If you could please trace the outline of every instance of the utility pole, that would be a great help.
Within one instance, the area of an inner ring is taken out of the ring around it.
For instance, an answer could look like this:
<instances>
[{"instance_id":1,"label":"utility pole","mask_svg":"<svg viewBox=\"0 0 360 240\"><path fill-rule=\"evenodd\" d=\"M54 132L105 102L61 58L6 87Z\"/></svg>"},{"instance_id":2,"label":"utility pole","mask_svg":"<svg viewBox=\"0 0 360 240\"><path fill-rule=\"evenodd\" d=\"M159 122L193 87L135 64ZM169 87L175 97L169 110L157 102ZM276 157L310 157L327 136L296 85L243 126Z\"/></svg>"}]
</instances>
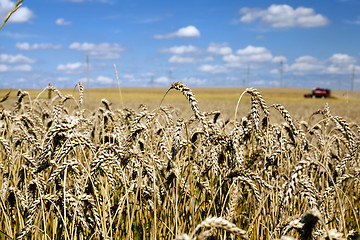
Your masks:
<instances>
[{"instance_id":1,"label":"utility pole","mask_svg":"<svg viewBox=\"0 0 360 240\"><path fill-rule=\"evenodd\" d=\"M353 65L351 79L351 91L354 91L354 86L355 72L355 65Z\"/></svg>"},{"instance_id":2,"label":"utility pole","mask_svg":"<svg viewBox=\"0 0 360 240\"><path fill-rule=\"evenodd\" d=\"M280 66L280 86L281 88L284 87L283 82L283 62L281 59Z\"/></svg>"},{"instance_id":3,"label":"utility pole","mask_svg":"<svg viewBox=\"0 0 360 240\"><path fill-rule=\"evenodd\" d=\"M87 99L90 100L90 75L89 71L90 67L89 60L89 56L87 55L86 59L87 75Z\"/></svg>"}]
</instances>

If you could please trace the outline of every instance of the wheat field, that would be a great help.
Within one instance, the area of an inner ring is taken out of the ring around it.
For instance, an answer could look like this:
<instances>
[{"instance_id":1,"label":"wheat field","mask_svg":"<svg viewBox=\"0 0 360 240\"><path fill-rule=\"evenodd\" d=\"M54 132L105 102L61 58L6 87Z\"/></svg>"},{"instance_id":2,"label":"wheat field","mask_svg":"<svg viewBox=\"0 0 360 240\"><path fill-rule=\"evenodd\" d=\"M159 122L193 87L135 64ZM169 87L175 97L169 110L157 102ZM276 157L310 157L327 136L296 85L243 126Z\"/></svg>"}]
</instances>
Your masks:
<instances>
[{"instance_id":1,"label":"wheat field","mask_svg":"<svg viewBox=\"0 0 360 240\"><path fill-rule=\"evenodd\" d=\"M208 110L204 111L191 89L177 81L164 93L159 105L150 109L145 102L136 109L125 106L114 107L108 99L102 99L92 109L86 106L84 86L79 82L76 94L66 94L54 87L49 86L32 98L27 91L18 90L15 103L5 106L9 93L1 99L5 107L0 107L0 201L1 205L0 222L0 239L211 239L360 239L359 232L360 185L359 140L360 129L358 123L334 114L327 103L300 119L294 116L280 103L269 104L260 92L253 88L248 88L239 94L231 114ZM189 114L184 114L175 107L164 104L172 93L186 101Z\"/></svg>"}]
</instances>

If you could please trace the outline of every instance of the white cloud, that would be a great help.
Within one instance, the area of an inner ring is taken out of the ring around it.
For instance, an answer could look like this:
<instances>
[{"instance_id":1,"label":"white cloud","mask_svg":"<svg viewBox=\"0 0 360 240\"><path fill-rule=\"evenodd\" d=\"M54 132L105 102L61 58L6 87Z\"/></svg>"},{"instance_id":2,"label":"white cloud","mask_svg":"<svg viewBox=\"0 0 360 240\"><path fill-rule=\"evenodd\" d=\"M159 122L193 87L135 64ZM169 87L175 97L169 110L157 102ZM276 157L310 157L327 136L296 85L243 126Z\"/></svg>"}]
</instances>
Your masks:
<instances>
[{"instance_id":1,"label":"white cloud","mask_svg":"<svg viewBox=\"0 0 360 240\"><path fill-rule=\"evenodd\" d=\"M22 6L14 13L12 15L9 19L8 22L16 23L20 23L29 21L30 19L34 17L34 14L29 8ZM14 9L14 8L16 4L14 1L6 0L0 0L0 22L2 23L9 12Z\"/></svg>"},{"instance_id":2,"label":"white cloud","mask_svg":"<svg viewBox=\"0 0 360 240\"><path fill-rule=\"evenodd\" d=\"M178 37L179 38L197 38L201 36L200 32L195 26L191 25L186 27L181 28L175 32L170 33L162 35L154 35L154 38L157 39L165 39Z\"/></svg>"},{"instance_id":3,"label":"white cloud","mask_svg":"<svg viewBox=\"0 0 360 240\"><path fill-rule=\"evenodd\" d=\"M103 85L108 85L113 83L115 81L113 80L115 79L104 76L99 76L96 78L96 82Z\"/></svg>"},{"instance_id":4,"label":"white cloud","mask_svg":"<svg viewBox=\"0 0 360 240\"><path fill-rule=\"evenodd\" d=\"M27 57L20 54L15 55L1 54L0 55L0 62L3 63L13 64L20 63L26 63L30 64L35 63L35 60L33 60Z\"/></svg>"},{"instance_id":5,"label":"white cloud","mask_svg":"<svg viewBox=\"0 0 360 240\"><path fill-rule=\"evenodd\" d=\"M24 64L22 65L18 65L13 67L12 70L15 71L30 71L32 70L32 66L28 64Z\"/></svg>"},{"instance_id":6,"label":"white cloud","mask_svg":"<svg viewBox=\"0 0 360 240\"><path fill-rule=\"evenodd\" d=\"M242 61L255 62L262 62L271 61L273 57L272 56L271 52L267 49L263 47L256 47L249 45L244 49L240 49L235 53L241 57Z\"/></svg>"},{"instance_id":7,"label":"white cloud","mask_svg":"<svg viewBox=\"0 0 360 240\"><path fill-rule=\"evenodd\" d=\"M96 59L102 59L109 60L120 59L119 51L120 52L125 51L125 48L120 45L117 43L108 43L106 42L98 44L84 42L84 43L75 42L71 44L70 43L69 49L80 51L88 52L91 58Z\"/></svg>"},{"instance_id":8,"label":"white cloud","mask_svg":"<svg viewBox=\"0 0 360 240\"><path fill-rule=\"evenodd\" d=\"M200 62L209 62L214 61L214 58L210 56L208 57L206 57L200 60Z\"/></svg>"},{"instance_id":9,"label":"white cloud","mask_svg":"<svg viewBox=\"0 0 360 240\"><path fill-rule=\"evenodd\" d=\"M202 62L209 62L215 60L211 57L200 58L190 57L186 57L175 55L171 57L170 57L168 61L171 63L188 64L190 64Z\"/></svg>"},{"instance_id":10,"label":"white cloud","mask_svg":"<svg viewBox=\"0 0 360 240\"><path fill-rule=\"evenodd\" d=\"M280 70L279 72L279 69L273 69L268 72L271 74L279 74Z\"/></svg>"},{"instance_id":11,"label":"white cloud","mask_svg":"<svg viewBox=\"0 0 360 240\"><path fill-rule=\"evenodd\" d=\"M14 81L17 83L24 83L28 81L29 80L27 80L24 78L19 78Z\"/></svg>"},{"instance_id":12,"label":"white cloud","mask_svg":"<svg viewBox=\"0 0 360 240\"><path fill-rule=\"evenodd\" d=\"M255 8L242 8L239 12L242 16L239 20L244 23L249 23L254 21L260 19L262 24L270 26L274 28L295 27L301 27L305 28L318 27L324 26L329 24L329 20L324 16L320 14L316 14L314 9L311 8L299 7L295 9L290 6L285 4L281 5L273 4L268 8L264 10Z\"/></svg>"},{"instance_id":13,"label":"white cloud","mask_svg":"<svg viewBox=\"0 0 360 240\"><path fill-rule=\"evenodd\" d=\"M285 72L289 72L298 75L302 75L315 73L320 74L346 74L350 75L354 67L360 69L360 67L354 65L357 60L355 57L345 54L337 53L326 59L319 59L315 57L307 55L296 58L292 64L284 64L283 66ZM274 69L270 70L270 74L279 74L279 69ZM280 60L282 56L278 56L280 57L276 60ZM278 57L274 57L273 60L273 61Z\"/></svg>"},{"instance_id":14,"label":"white cloud","mask_svg":"<svg viewBox=\"0 0 360 240\"><path fill-rule=\"evenodd\" d=\"M241 22L248 23L252 22L258 18L262 17L264 14L264 10L262 10L258 8L251 8L245 7L240 9L239 14L243 15L240 19Z\"/></svg>"},{"instance_id":15,"label":"white cloud","mask_svg":"<svg viewBox=\"0 0 360 240\"><path fill-rule=\"evenodd\" d=\"M323 70L323 73L332 74L351 74L353 67L357 68L358 67L353 64L357 62L357 58L350 56L346 54L336 53L331 56L327 61L330 65L326 67L327 68Z\"/></svg>"},{"instance_id":16,"label":"white cloud","mask_svg":"<svg viewBox=\"0 0 360 240\"><path fill-rule=\"evenodd\" d=\"M188 64L195 63L196 61L196 59L192 57L183 57L175 55L171 57L170 57L168 61L171 63Z\"/></svg>"},{"instance_id":17,"label":"white cloud","mask_svg":"<svg viewBox=\"0 0 360 240\"><path fill-rule=\"evenodd\" d=\"M207 48L207 52L212 53L210 54L223 55L228 55L232 53L232 49L229 47L227 43L215 44L217 43L210 43L209 47Z\"/></svg>"},{"instance_id":18,"label":"white cloud","mask_svg":"<svg viewBox=\"0 0 360 240\"><path fill-rule=\"evenodd\" d=\"M27 72L32 70L32 69L31 65L27 64L18 65L14 66L4 65L6 64L0 64L0 72Z\"/></svg>"},{"instance_id":19,"label":"white cloud","mask_svg":"<svg viewBox=\"0 0 360 240\"><path fill-rule=\"evenodd\" d=\"M341 71L337 73L340 74L344 74L351 75L353 71L354 71L354 72L356 76L358 72L359 74L360 68L360 66L352 64L349 65L345 66L340 66L341 70Z\"/></svg>"},{"instance_id":20,"label":"white cloud","mask_svg":"<svg viewBox=\"0 0 360 240\"><path fill-rule=\"evenodd\" d=\"M9 71L10 68L8 68L10 67L4 64L0 64L0 72L5 72Z\"/></svg>"},{"instance_id":21,"label":"white cloud","mask_svg":"<svg viewBox=\"0 0 360 240\"><path fill-rule=\"evenodd\" d=\"M75 62L73 63L61 64L57 66L57 70L60 71L70 74L74 74L83 72L85 69L85 64L80 62Z\"/></svg>"},{"instance_id":22,"label":"white cloud","mask_svg":"<svg viewBox=\"0 0 360 240\"><path fill-rule=\"evenodd\" d=\"M275 56L272 60L273 64L274 63L286 62L287 60L285 56Z\"/></svg>"},{"instance_id":23,"label":"white cloud","mask_svg":"<svg viewBox=\"0 0 360 240\"><path fill-rule=\"evenodd\" d=\"M265 49L267 48L261 47L255 47L251 45L248 45L247 47L243 49L239 49L236 53L239 55L251 55L258 54L269 53L269 50Z\"/></svg>"},{"instance_id":24,"label":"white cloud","mask_svg":"<svg viewBox=\"0 0 360 240\"><path fill-rule=\"evenodd\" d=\"M146 74L141 74L142 78L138 78L136 77L132 74L123 74L121 77L121 79L124 79L124 81L131 82L138 82L143 83L147 81L148 81L148 77L150 76L152 77L153 75L146 76L148 75ZM144 76L147 79L145 80L144 81Z\"/></svg>"},{"instance_id":25,"label":"white cloud","mask_svg":"<svg viewBox=\"0 0 360 240\"><path fill-rule=\"evenodd\" d=\"M59 77L58 76L57 81L64 82L68 81L71 79L67 77Z\"/></svg>"},{"instance_id":26,"label":"white cloud","mask_svg":"<svg viewBox=\"0 0 360 240\"><path fill-rule=\"evenodd\" d=\"M24 50L28 51L33 50L41 50L39 49L45 50L54 49L56 50L61 49L61 45L59 45L48 43L39 43L41 44L36 43L32 45L26 42L22 43L16 43L16 45L15 47L20 50Z\"/></svg>"},{"instance_id":27,"label":"white cloud","mask_svg":"<svg viewBox=\"0 0 360 240\"><path fill-rule=\"evenodd\" d=\"M181 55L183 54L196 53L200 51L201 50L192 45L183 45L181 46L176 46L166 49L162 50L163 52L167 52L173 54Z\"/></svg>"},{"instance_id":28,"label":"white cloud","mask_svg":"<svg viewBox=\"0 0 360 240\"><path fill-rule=\"evenodd\" d=\"M85 43L74 42L68 47L71 49L72 49L80 51L92 51L96 50L103 51L113 51L120 52L125 50L126 49L116 43L111 43L103 42L105 43L96 44L84 42Z\"/></svg>"},{"instance_id":29,"label":"white cloud","mask_svg":"<svg viewBox=\"0 0 360 240\"><path fill-rule=\"evenodd\" d=\"M57 24L55 25L63 26L70 25L73 23L71 21L67 21L63 18L58 18L55 23Z\"/></svg>"},{"instance_id":30,"label":"white cloud","mask_svg":"<svg viewBox=\"0 0 360 240\"><path fill-rule=\"evenodd\" d=\"M333 54L329 59L330 62L336 64L345 64L354 63L358 60L354 57L350 56L346 54L342 54L338 53L337 54Z\"/></svg>"},{"instance_id":31,"label":"white cloud","mask_svg":"<svg viewBox=\"0 0 360 240\"><path fill-rule=\"evenodd\" d=\"M197 69L200 71L207 72L214 74L223 73L229 72L229 70L226 66L218 65L213 65L205 64L201 66Z\"/></svg>"},{"instance_id":32,"label":"white cloud","mask_svg":"<svg viewBox=\"0 0 360 240\"><path fill-rule=\"evenodd\" d=\"M6 31L7 32L2 32L1 35L4 36L16 39L27 38L32 38L39 37L38 35L32 34L27 34L10 32Z\"/></svg>"},{"instance_id":33,"label":"white cloud","mask_svg":"<svg viewBox=\"0 0 360 240\"><path fill-rule=\"evenodd\" d=\"M345 20L345 22L349 24L353 24L360 25L360 16L358 16L356 20Z\"/></svg>"},{"instance_id":34,"label":"white cloud","mask_svg":"<svg viewBox=\"0 0 360 240\"><path fill-rule=\"evenodd\" d=\"M324 68L324 63L318 59L312 56L302 56L298 58L297 58L291 66L285 68L285 70L292 71L299 73L303 73L307 71L319 70Z\"/></svg>"},{"instance_id":35,"label":"white cloud","mask_svg":"<svg viewBox=\"0 0 360 240\"><path fill-rule=\"evenodd\" d=\"M200 31L194 26L191 25L186 27L181 28L175 33L176 37L191 38L196 37L200 37Z\"/></svg>"},{"instance_id":36,"label":"white cloud","mask_svg":"<svg viewBox=\"0 0 360 240\"><path fill-rule=\"evenodd\" d=\"M168 77L162 76L157 78L153 81L156 83L161 84L169 84L170 80Z\"/></svg>"},{"instance_id":37,"label":"white cloud","mask_svg":"<svg viewBox=\"0 0 360 240\"><path fill-rule=\"evenodd\" d=\"M240 57L233 54L231 54L223 56L223 61L228 62L238 62L242 59Z\"/></svg>"},{"instance_id":38,"label":"white cloud","mask_svg":"<svg viewBox=\"0 0 360 240\"><path fill-rule=\"evenodd\" d=\"M205 85L207 81L204 79L197 78L193 77L188 77L184 78L180 81L188 85L194 85L201 86Z\"/></svg>"},{"instance_id":39,"label":"white cloud","mask_svg":"<svg viewBox=\"0 0 360 240\"><path fill-rule=\"evenodd\" d=\"M134 75L130 74L126 74L122 75L123 78L128 79L134 79L135 78Z\"/></svg>"},{"instance_id":40,"label":"white cloud","mask_svg":"<svg viewBox=\"0 0 360 240\"><path fill-rule=\"evenodd\" d=\"M209 62L214 60L214 58L210 56L206 57L201 57L201 49L198 48L192 45L183 45L181 46L175 46L167 49L163 49L160 51L174 54L176 54L172 56L167 60L171 63L184 64L192 64L202 62Z\"/></svg>"},{"instance_id":41,"label":"white cloud","mask_svg":"<svg viewBox=\"0 0 360 240\"><path fill-rule=\"evenodd\" d=\"M273 56L269 50L263 47L255 47L250 45L243 49L239 49L236 53L236 55L232 54L226 55L222 58L224 62L231 63L255 63L268 62L273 60Z\"/></svg>"},{"instance_id":42,"label":"white cloud","mask_svg":"<svg viewBox=\"0 0 360 240\"><path fill-rule=\"evenodd\" d=\"M147 73L143 73L142 72L141 77L153 77L154 75L154 73L150 72L145 72Z\"/></svg>"}]
</instances>

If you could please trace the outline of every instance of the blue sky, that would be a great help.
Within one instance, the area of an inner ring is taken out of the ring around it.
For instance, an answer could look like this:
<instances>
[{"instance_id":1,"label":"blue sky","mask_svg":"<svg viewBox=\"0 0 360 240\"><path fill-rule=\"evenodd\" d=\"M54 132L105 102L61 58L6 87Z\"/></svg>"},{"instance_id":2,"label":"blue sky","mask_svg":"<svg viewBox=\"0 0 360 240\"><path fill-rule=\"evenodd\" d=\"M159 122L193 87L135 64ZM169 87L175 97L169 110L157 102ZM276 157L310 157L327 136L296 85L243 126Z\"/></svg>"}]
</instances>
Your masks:
<instances>
[{"instance_id":1,"label":"blue sky","mask_svg":"<svg viewBox=\"0 0 360 240\"><path fill-rule=\"evenodd\" d=\"M360 91L360 2L356 0L326 0L278 1L228 0L224 1L206 0L161 1L157 0L53 0L49 1L31 0L24 0L22 7L15 13L0 32L0 88L34 88L45 87L50 80L53 86L73 88L78 81L86 82L87 71L86 60L88 56L90 64L90 87L109 87L117 85L114 68L116 66L121 86L169 86L169 82L182 81L191 87L210 86L232 86L279 87L282 72L283 86L290 87L349 89L353 72L355 89ZM9 0L0 0L0 18L1 22L17 1Z\"/></svg>"}]
</instances>

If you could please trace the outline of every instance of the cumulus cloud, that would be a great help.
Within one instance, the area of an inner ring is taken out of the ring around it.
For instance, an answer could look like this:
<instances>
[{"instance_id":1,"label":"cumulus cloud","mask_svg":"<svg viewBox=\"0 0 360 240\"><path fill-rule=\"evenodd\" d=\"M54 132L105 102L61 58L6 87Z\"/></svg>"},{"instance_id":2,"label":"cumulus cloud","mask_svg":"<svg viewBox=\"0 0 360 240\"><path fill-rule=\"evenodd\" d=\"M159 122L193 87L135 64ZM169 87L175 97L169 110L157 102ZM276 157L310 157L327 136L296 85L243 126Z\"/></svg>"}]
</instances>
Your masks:
<instances>
[{"instance_id":1,"label":"cumulus cloud","mask_svg":"<svg viewBox=\"0 0 360 240\"><path fill-rule=\"evenodd\" d=\"M196 61L196 59L192 57L184 57L175 55L171 57L170 57L168 61L171 63L172 63L189 64L197 62Z\"/></svg>"},{"instance_id":2,"label":"cumulus cloud","mask_svg":"<svg viewBox=\"0 0 360 240\"><path fill-rule=\"evenodd\" d=\"M64 82L68 81L71 79L68 77L61 77L63 76L59 77L58 76L57 81Z\"/></svg>"},{"instance_id":3,"label":"cumulus cloud","mask_svg":"<svg viewBox=\"0 0 360 240\"><path fill-rule=\"evenodd\" d=\"M190 64L202 62L209 62L215 60L211 57L200 58L192 57L186 57L175 55L171 57L170 57L168 61L171 63L188 64Z\"/></svg>"},{"instance_id":4,"label":"cumulus cloud","mask_svg":"<svg viewBox=\"0 0 360 240\"><path fill-rule=\"evenodd\" d=\"M280 73L279 69L273 69L268 72L271 74L279 74Z\"/></svg>"},{"instance_id":5,"label":"cumulus cloud","mask_svg":"<svg viewBox=\"0 0 360 240\"><path fill-rule=\"evenodd\" d=\"M96 83L98 83L102 85L108 85L113 83L114 81L114 79L109 77L103 76L98 76L96 79Z\"/></svg>"},{"instance_id":6,"label":"cumulus cloud","mask_svg":"<svg viewBox=\"0 0 360 240\"><path fill-rule=\"evenodd\" d=\"M79 51L88 52L89 56L93 58L94 59L98 59L109 60L120 59L120 57L119 52L123 52L126 49L117 43L108 43L106 42L98 44L91 43L85 42L83 43L75 42L71 44L70 43L69 49L71 49Z\"/></svg>"},{"instance_id":7,"label":"cumulus cloud","mask_svg":"<svg viewBox=\"0 0 360 240\"><path fill-rule=\"evenodd\" d=\"M11 32L5 31L7 32L2 32L1 35L4 36L11 38L17 39L26 38L30 38L39 37L38 35L34 34L25 34L17 32L15 33L16 32Z\"/></svg>"},{"instance_id":8,"label":"cumulus cloud","mask_svg":"<svg viewBox=\"0 0 360 240\"><path fill-rule=\"evenodd\" d=\"M232 49L229 47L227 43L223 43L219 44L215 43L210 43L210 44L207 49L207 53L208 52L212 54L221 55L228 55L232 53Z\"/></svg>"},{"instance_id":9,"label":"cumulus cloud","mask_svg":"<svg viewBox=\"0 0 360 240\"><path fill-rule=\"evenodd\" d=\"M162 84L169 84L170 80L169 77L163 76L159 77L154 80L155 83Z\"/></svg>"},{"instance_id":10,"label":"cumulus cloud","mask_svg":"<svg viewBox=\"0 0 360 240\"><path fill-rule=\"evenodd\" d=\"M205 85L207 81L204 79L193 77L186 77L181 80L181 82L182 82L188 85L197 86L201 86Z\"/></svg>"},{"instance_id":11,"label":"cumulus cloud","mask_svg":"<svg viewBox=\"0 0 360 240\"><path fill-rule=\"evenodd\" d=\"M240 18L240 22L249 23L259 19L262 24L270 26L274 28L297 27L309 28L316 27L321 27L329 24L329 20L324 16L316 13L314 9L311 8L299 7L295 9L290 6L285 4L281 5L274 4L265 10L256 8L242 8L239 12L242 17Z\"/></svg>"},{"instance_id":12,"label":"cumulus cloud","mask_svg":"<svg viewBox=\"0 0 360 240\"><path fill-rule=\"evenodd\" d=\"M357 61L358 60L354 57L350 56L346 54L336 53L331 56L326 62L330 64L323 70L323 73L332 74L349 74L351 73L353 68L357 68L358 67L354 65Z\"/></svg>"},{"instance_id":13,"label":"cumulus cloud","mask_svg":"<svg viewBox=\"0 0 360 240\"><path fill-rule=\"evenodd\" d=\"M222 59L225 62L236 65L240 64L249 63L259 63L268 62L273 60L273 57L270 51L264 47L255 47L250 45L246 47L247 48L236 50L236 55L234 54L224 55Z\"/></svg>"},{"instance_id":14,"label":"cumulus cloud","mask_svg":"<svg viewBox=\"0 0 360 240\"><path fill-rule=\"evenodd\" d=\"M201 34L200 35L200 31L195 27L196 26L190 25L186 27L184 27L179 29L175 32L170 33L162 35L154 35L154 38L157 39L161 39L178 38L199 38Z\"/></svg>"},{"instance_id":15,"label":"cumulus cloud","mask_svg":"<svg viewBox=\"0 0 360 240\"><path fill-rule=\"evenodd\" d=\"M19 65L12 67L13 72L14 71L27 71L25 72L30 71L32 70L32 66L28 64L21 64L23 65Z\"/></svg>"},{"instance_id":16,"label":"cumulus cloud","mask_svg":"<svg viewBox=\"0 0 360 240\"><path fill-rule=\"evenodd\" d=\"M284 64L284 71L297 75L316 74L346 74L350 75L354 68L355 70L359 69L360 71L360 66L356 66L357 59L354 57L347 54L337 53L326 59L319 59L313 56L305 55L307 56L301 56L295 59L292 64ZM270 74L279 74L279 69L274 69L270 70Z\"/></svg>"},{"instance_id":17,"label":"cumulus cloud","mask_svg":"<svg viewBox=\"0 0 360 240\"><path fill-rule=\"evenodd\" d=\"M143 73L142 72L141 77L153 77L154 75L154 73L152 72L145 72L147 73Z\"/></svg>"},{"instance_id":18,"label":"cumulus cloud","mask_svg":"<svg viewBox=\"0 0 360 240\"><path fill-rule=\"evenodd\" d=\"M317 70L325 68L324 67L324 63L318 59L312 56L302 56L298 58L297 58L291 66L287 69L284 70L286 70L293 71L299 73L303 73L309 71Z\"/></svg>"},{"instance_id":19,"label":"cumulus cloud","mask_svg":"<svg viewBox=\"0 0 360 240\"><path fill-rule=\"evenodd\" d=\"M273 64L274 63L286 62L287 60L285 56L275 56L272 60Z\"/></svg>"},{"instance_id":20,"label":"cumulus cloud","mask_svg":"<svg viewBox=\"0 0 360 240\"><path fill-rule=\"evenodd\" d=\"M176 46L166 49L164 49L161 51L173 54L181 55L184 54L195 53L200 52L200 49L192 45L184 45L180 46Z\"/></svg>"},{"instance_id":21,"label":"cumulus cloud","mask_svg":"<svg viewBox=\"0 0 360 240\"><path fill-rule=\"evenodd\" d=\"M63 26L70 25L73 23L71 21L67 21L63 18L58 18L55 23L57 24L55 25Z\"/></svg>"},{"instance_id":22,"label":"cumulus cloud","mask_svg":"<svg viewBox=\"0 0 360 240\"><path fill-rule=\"evenodd\" d=\"M28 64L17 65L15 66L11 66L4 64L0 64L0 72L27 72L32 70L32 66Z\"/></svg>"},{"instance_id":23,"label":"cumulus cloud","mask_svg":"<svg viewBox=\"0 0 360 240\"><path fill-rule=\"evenodd\" d=\"M246 48L237 50L236 54L237 53L239 55L249 56L254 55L260 55L264 54L267 55L271 52L264 47L255 47L251 45L248 45Z\"/></svg>"},{"instance_id":24,"label":"cumulus cloud","mask_svg":"<svg viewBox=\"0 0 360 240\"><path fill-rule=\"evenodd\" d=\"M105 42L105 43L96 44L84 42L85 43L73 42L75 43L70 44L69 48L72 49L80 51L95 51L93 50L99 49L102 51L116 51L118 52L126 50L123 47L116 43L109 43Z\"/></svg>"},{"instance_id":25,"label":"cumulus cloud","mask_svg":"<svg viewBox=\"0 0 360 240\"><path fill-rule=\"evenodd\" d=\"M34 14L29 8L22 6L14 13L12 15L8 21L8 22L19 23L27 22L28 21L35 16ZM3 22L8 13L12 10L13 10L16 4L16 1L4 0L0 0L0 22Z\"/></svg>"},{"instance_id":26,"label":"cumulus cloud","mask_svg":"<svg viewBox=\"0 0 360 240\"><path fill-rule=\"evenodd\" d=\"M33 60L27 57L20 54L14 55L4 54L0 54L0 63L6 63L10 64L25 63L30 64L35 63L35 60Z\"/></svg>"},{"instance_id":27,"label":"cumulus cloud","mask_svg":"<svg viewBox=\"0 0 360 240\"><path fill-rule=\"evenodd\" d=\"M333 54L329 59L330 62L334 64L345 64L354 63L358 60L354 57L350 56L346 54L336 53L337 54Z\"/></svg>"},{"instance_id":28,"label":"cumulus cloud","mask_svg":"<svg viewBox=\"0 0 360 240\"><path fill-rule=\"evenodd\" d=\"M192 45L184 45L180 46L176 46L169 48L160 50L162 51L162 52L175 54L169 58L168 62L172 63L181 64L190 64L213 61L215 59L211 56L205 57L202 56L202 50Z\"/></svg>"},{"instance_id":29,"label":"cumulus cloud","mask_svg":"<svg viewBox=\"0 0 360 240\"><path fill-rule=\"evenodd\" d=\"M57 66L57 70L69 74L75 74L83 72L85 69L85 64L80 62L76 62L72 63L60 64Z\"/></svg>"},{"instance_id":30,"label":"cumulus cloud","mask_svg":"<svg viewBox=\"0 0 360 240\"><path fill-rule=\"evenodd\" d=\"M32 45L26 42L22 43L16 43L15 47L20 50L30 51L31 50L47 50L52 49L56 50L61 49L61 45L59 45L48 43L43 43L37 44L39 43L32 44Z\"/></svg>"},{"instance_id":31,"label":"cumulus cloud","mask_svg":"<svg viewBox=\"0 0 360 240\"><path fill-rule=\"evenodd\" d=\"M125 81L123 82L139 83L143 84L149 80L148 78L153 76L153 74L151 73L144 73L140 75L142 76L141 77L137 77L132 74L124 74L119 78L123 80Z\"/></svg>"},{"instance_id":32,"label":"cumulus cloud","mask_svg":"<svg viewBox=\"0 0 360 240\"><path fill-rule=\"evenodd\" d=\"M201 66L198 69L199 71L206 72L214 74L225 73L229 72L229 70L226 66L220 65L215 65L205 64Z\"/></svg>"},{"instance_id":33,"label":"cumulus cloud","mask_svg":"<svg viewBox=\"0 0 360 240\"><path fill-rule=\"evenodd\" d=\"M356 20L345 20L345 22L349 24L353 24L360 25L360 16L358 16Z\"/></svg>"}]
</instances>

